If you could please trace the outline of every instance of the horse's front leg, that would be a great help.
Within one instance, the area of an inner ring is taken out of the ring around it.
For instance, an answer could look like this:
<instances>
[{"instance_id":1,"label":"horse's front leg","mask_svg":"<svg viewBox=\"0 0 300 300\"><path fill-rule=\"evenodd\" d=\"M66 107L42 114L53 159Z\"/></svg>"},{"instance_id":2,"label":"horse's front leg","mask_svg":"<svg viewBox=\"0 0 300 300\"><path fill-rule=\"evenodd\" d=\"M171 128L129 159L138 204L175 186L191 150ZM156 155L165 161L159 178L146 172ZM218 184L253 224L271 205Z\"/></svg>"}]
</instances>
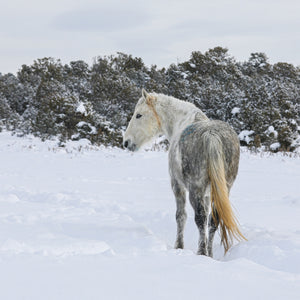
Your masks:
<instances>
[{"instance_id":1,"label":"horse's front leg","mask_svg":"<svg viewBox=\"0 0 300 300\"><path fill-rule=\"evenodd\" d=\"M205 190L200 188L194 187L189 191L190 201L192 206L193 206L195 213L195 222L198 228L199 232L199 237L198 250L197 254L202 255L208 255L208 247L207 228L208 224L209 204L209 199L205 194Z\"/></svg>"},{"instance_id":2,"label":"horse's front leg","mask_svg":"<svg viewBox=\"0 0 300 300\"><path fill-rule=\"evenodd\" d=\"M184 229L186 221L187 215L185 210L186 196L186 192L184 187L178 183L178 181L174 179L172 179L172 187L176 200L176 212L177 232L177 236L175 244L175 248L177 249L179 248L183 249L184 247Z\"/></svg>"}]
</instances>

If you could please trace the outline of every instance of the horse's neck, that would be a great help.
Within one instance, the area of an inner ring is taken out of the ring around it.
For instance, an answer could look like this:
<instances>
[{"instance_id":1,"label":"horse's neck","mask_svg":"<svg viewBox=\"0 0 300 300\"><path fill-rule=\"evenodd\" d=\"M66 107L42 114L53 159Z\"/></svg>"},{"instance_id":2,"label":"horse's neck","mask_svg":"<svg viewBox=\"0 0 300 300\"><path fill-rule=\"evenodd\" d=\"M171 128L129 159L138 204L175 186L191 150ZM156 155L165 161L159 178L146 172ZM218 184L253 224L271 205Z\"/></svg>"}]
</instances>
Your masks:
<instances>
[{"instance_id":1,"label":"horse's neck","mask_svg":"<svg viewBox=\"0 0 300 300\"><path fill-rule=\"evenodd\" d=\"M194 105L190 103L173 98L169 98L168 105L161 107L162 128L163 132L170 142L176 135L181 133L187 126L197 121L204 121L209 120L204 113Z\"/></svg>"}]
</instances>

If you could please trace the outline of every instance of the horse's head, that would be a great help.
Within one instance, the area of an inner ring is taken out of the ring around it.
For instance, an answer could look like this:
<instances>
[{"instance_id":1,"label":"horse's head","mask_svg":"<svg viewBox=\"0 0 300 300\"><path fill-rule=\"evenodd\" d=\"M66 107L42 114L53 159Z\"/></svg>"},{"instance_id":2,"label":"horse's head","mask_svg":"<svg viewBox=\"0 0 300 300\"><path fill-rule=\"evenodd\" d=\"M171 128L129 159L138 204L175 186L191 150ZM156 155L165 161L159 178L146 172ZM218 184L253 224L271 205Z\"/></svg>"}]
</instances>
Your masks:
<instances>
[{"instance_id":1,"label":"horse's head","mask_svg":"<svg viewBox=\"0 0 300 300\"><path fill-rule=\"evenodd\" d=\"M161 133L161 126L160 119L158 115L156 110L157 96L147 93L143 88L142 92L142 96L136 105L134 113L131 119L124 135L123 142L124 147L132 151L138 150L141 146L149 141Z\"/></svg>"}]
</instances>

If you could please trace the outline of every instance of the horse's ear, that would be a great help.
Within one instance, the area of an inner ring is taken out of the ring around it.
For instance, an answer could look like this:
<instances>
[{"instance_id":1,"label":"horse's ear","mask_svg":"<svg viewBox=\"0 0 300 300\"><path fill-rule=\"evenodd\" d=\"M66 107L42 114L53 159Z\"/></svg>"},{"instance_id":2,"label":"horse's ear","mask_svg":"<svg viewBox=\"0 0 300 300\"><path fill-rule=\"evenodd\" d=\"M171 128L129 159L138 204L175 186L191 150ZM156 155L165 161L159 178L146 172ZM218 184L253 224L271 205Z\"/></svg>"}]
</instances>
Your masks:
<instances>
[{"instance_id":1,"label":"horse's ear","mask_svg":"<svg viewBox=\"0 0 300 300\"><path fill-rule=\"evenodd\" d=\"M155 96L148 94L145 89L142 89L142 96L145 100L147 105L153 106L155 101L157 100Z\"/></svg>"},{"instance_id":2,"label":"horse's ear","mask_svg":"<svg viewBox=\"0 0 300 300\"><path fill-rule=\"evenodd\" d=\"M143 87L142 92L142 96L146 101L149 95Z\"/></svg>"}]
</instances>

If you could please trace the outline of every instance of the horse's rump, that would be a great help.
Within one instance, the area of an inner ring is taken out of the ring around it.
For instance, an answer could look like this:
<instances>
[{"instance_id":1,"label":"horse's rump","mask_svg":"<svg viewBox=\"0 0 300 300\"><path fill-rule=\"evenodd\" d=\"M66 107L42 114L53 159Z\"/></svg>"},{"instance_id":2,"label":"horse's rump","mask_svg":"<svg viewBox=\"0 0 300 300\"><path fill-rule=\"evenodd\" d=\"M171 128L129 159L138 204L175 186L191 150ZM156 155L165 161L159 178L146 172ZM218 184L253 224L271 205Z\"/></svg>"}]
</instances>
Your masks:
<instances>
[{"instance_id":1,"label":"horse's rump","mask_svg":"<svg viewBox=\"0 0 300 300\"><path fill-rule=\"evenodd\" d=\"M224 246L225 252L230 248L233 238L240 239L244 238L240 231L229 200L229 190L237 175L239 159L239 141L236 134L227 123L219 121L207 121L192 124L185 129L181 135L180 140L180 151L182 156L183 176L185 180L188 184L201 185L204 187L210 184L210 195L212 211L215 221L219 223L221 228L221 241Z\"/></svg>"}]
</instances>

